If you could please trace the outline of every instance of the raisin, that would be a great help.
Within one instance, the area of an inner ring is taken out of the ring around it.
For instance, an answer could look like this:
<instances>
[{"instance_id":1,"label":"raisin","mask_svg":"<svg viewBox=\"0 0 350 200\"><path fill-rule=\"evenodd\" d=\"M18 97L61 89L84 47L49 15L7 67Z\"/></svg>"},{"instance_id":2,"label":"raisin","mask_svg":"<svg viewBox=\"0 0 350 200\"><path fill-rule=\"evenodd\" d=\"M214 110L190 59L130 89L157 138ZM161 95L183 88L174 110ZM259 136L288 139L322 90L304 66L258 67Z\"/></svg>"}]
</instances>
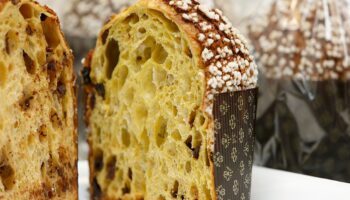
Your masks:
<instances>
[{"instance_id":1,"label":"raisin","mask_svg":"<svg viewBox=\"0 0 350 200\"><path fill-rule=\"evenodd\" d=\"M41 21L45 21L47 19L47 15L43 13L41 13L40 18Z\"/></svg>"},{"instance_id":2,"label":"raisin","mask_svg":"<svg viewBox=\"0 0 350 200\"><path fill-rule=\"evenodd\" d=\"M46 52L51 53L53 52L53 48L51 47L47 47L46 50Z\"/></svg>"},{"instance_id":3,"label":"raisin","mask_svg":"<svg viewBox=\"0 0 350 200\"><path fill-rule=\"evenodd\" d=\"M28 110L30 107L31 102L34 98L35 97L31 96L25 99L24 100L24 101L20 103L21 108L24 110Z\"/></svg>"},{"instance_id":4,"label":"raisin","mask_svg":"<svg viewBox=\"0 0 350 200\"><path fill-rule=\"evenodd\" d=\"M90 97L90 102L89 102L91 110L92 109L94 109L96 101L95 95L92 94Z\"/></svg>"},{"instance_id":5,"label":"raisin","mask_svg":"<svg viewBox=\"0 0 350 200\"><path fill-rule=\"evenodd\" d=\"M59 97L63 97L66 93L66 88L64 83L60 81L58 81L57 86L57 92L59 96Z\"/></svg>"},{"instance_id":6,"label":"raisin","mask_svg":"<svg viewBox=\"0 0 350 200\"><path fill-rule=\"evenodd\" d=\"M8 36L8 34L6 34L5 43L5 49L7 54L10 54L11 52L9 41L10 39Z\"/></svg>"},{"instance_id":7,"label":"raisin","mask_svg":"<svg viewBox=\"0 0 350 200\"><path fill-rule=\"evenodd\" d=\"M55 61L51 60L53 61L50 61L47 65L48 70L53 71L57 70L56 69L56 65Z\"/></svg>"},{"instance_id":8,"label":"raisin","mask_svg":"<svg viewBox=\"0 0 350 200\"><path fill-rule=\"evenodd\" d=\"M95 87L96 90L99 95L103 98L105 98L105 88L103 84L96 84Z\"/></svg>"},{"instance_id":9,"label":"raisin","mask_svg":"<svg viewBox=\"0 0 350 200\"><path fill-rule=\"evenodd\" d=\"M94 200L98 200L102 197L102 193L101 188L97 181L96 176L93 180L92 187L92 199Z\"/></svg>"},{"instance_id":10,"label":"raisin","mask_svg":"<svg viewBox=\"0 0 350 200\"><path fill-rule=\"evenodd\" d=\"M126 194L130 193L130 187L126 185L122 188L122 191L123 195Z\"/></svg>"},{"instance_id":11,"label":"raisin","mask_svg":"<svg viewBox=\"0 0 350 200\"><path fill-rule=\"evenodd\" d=\"M32 35L33 33L33 31L31 27L29 26L31 25L27 25L26 29L26 33L29 35Z\"/></svg>"},{"instance_id":12,"label":"raisin","mask_svg":"<svg viewBox=\"0 0 350 200\"><path fill-rule=\"evenodd\" d=\"M103 162L103 152L99 150L98 152L97 150L97 152L94 159L94 170L98 172L102 170L103 168L104 163Z\"/></svg>"},{"instance_id":13,"label":"raisin","mask_svg":"<svg viewBox=\"0 0 350 200\"><path fill-rule=\"evenodd\" d=\"M172 193L171 194L173 198L177 198L178 194L178 191L172 191Z\"/></svg>"},{"instance_id":14,"label":"raisin","mask_svg":"<svg viewBox=\"0 0 350 200\"><path fill-rule=\"evenodd\" d=\"M33 98L34 97L29 97L31 98L26 99L24 103L24 106L27 108L31 107L30 106L30 102Z\"/></svg>"},{"instance_id":15,"label":"raisin","mask_svg":"<svg viewBox=\"0 0 350 200\"><path fill-rule=\"evenodd\" d=\"M132 170L130 167L128 170L128 176L131 181L133 176Z\"/></svg>"},{"instance_id":16,"label":"raisin","mask_svg":"<svg viewBox=\"0 0 350 200\"><path fill-rule=\"evenodd\" d=\"M56 62L53 60L51 61L47 64L47 71L50 85L51 84L53 84L54 80L55 82L57 72L56 71Z\"/></svg>"},{"instance_id":17,"label":"raisin","mask_svg":"<svg viewBox=\"0 0 350 200\"><path fill-rule=\"evenodd\" d=\"M115 176L116 166L117 159L116 156L112 156L107 163L106 167L107 169L106 179L111 180L113 180Z\"/></svg>"},{"instance_id":18,"label":"raisin","mask_svg":"<svg viewBox=\"0 0 350 200\"><path fill-rule=\"evenodd\" d=\"M190 149L192 149L192 136L190 135L185 142L186 146Z\"/></svg>"},{"instance_id":19,"label":"raisin","mask_svg":"<svg viewBox=\"0 0 350 200\"><path fill-rule=\"evenodd\" d=\"M171 191L171 194L173 198L177 198L178 194L178 189L179 185L178 181L175 181L173 188Z\"/></svg>"},{"instance_id":20,"label":"raisin","mask_svg":"<svg viewBox=\"0 0 350 200\"><path fill-rule=\"evenodd\" d=\"M89 84L91 83L90 72L90 68L84 67L82 71L83 83L85 84Z\"/></svg>"},{"instance_id":21,"label":"raisin","mask_svg":"<svg viewBox=\"0 0 350 200\"><path fill-rule=\"evenodd\" d=\"M41 125L38 130L39 136L40 141L42 142L47 136L47 130L45 125Z\"/></svg>"},{"instance_id":22,"label":"raisin","mask_svg":"<svg viewBox=\"0 0 350 200\"><path fill-rule=\"evenodd\" d=\"M192 153L194 158L197 159L199 158L200 149L201 145L198 146L194 149L192 149L193 152Z\"/></svg>"},{"instance_id":23,"label":"raisin","mask_svg":"<svg viewBox=\"0 0 350 200\"><path fill-rule=\"evenodd\" d=\"M57 167L59 168L56 168L57 175L61 177L65 176L64 175L64 169L61 167Z\"/></svg>"},{"instance_id":24,"label":"raisin","mask_svg":"<svg viewBox=\"0 0 350 200\"><path fill-rule=\"evenodd\" d=\"M26 69L29 74L34 74L35 72L35 64L34 62L28 54L24 51L23 52L23 58L25 63Z\"/></svg>"}]
</instances>

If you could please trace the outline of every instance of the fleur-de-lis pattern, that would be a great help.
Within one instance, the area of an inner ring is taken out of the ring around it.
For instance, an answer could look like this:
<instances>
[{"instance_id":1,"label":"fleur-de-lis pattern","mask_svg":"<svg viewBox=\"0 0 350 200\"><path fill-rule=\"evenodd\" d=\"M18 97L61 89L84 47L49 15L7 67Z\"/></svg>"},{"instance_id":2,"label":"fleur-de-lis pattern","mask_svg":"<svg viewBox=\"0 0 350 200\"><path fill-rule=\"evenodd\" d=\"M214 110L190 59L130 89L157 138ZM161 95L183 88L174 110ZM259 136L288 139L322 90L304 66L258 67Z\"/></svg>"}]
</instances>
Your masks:
<instances>
[{"instance_id":1,"label":"fleur-de-lis pattern","mask_svg":"<svg viewBox=\"0 0 350 200\"><path fill-rule=\"evenodd\" d=\"M238 156L238 152L236 147L233 147L232 151L231 152L231 158L234 163L238 162L237 161Z\"/></svg>"},{"instance_id":2,"label":"fleur-de-lis pattern","mask_svg":"<svg viewBox=\"0 0 350 200\"><path fill-rule=\"evenodd\" d=\"M224 170L224 174L223 175L226 181L230 181L232 177L233 173L232 169L229 169L231 168L227 166L225 172Z\"/></svg>"},{"instance_id":3,"label":"fleur-de-lis pattern","mask_svg":"<svg viewBox=\"0 0 350 200\"><path fill-rule=\"evenodd\" d=\"M225 195L226 195L225 188L221 185L217 187L216 191L218 199L219 200L223 200Z\"/></svg>"},{"instance_id":4,"label":"fleur-de-lis pattern","mask_svg":"<svg viewBox=\"0 0 350 200\"><path fill-rule=\"evenodd\" d=\"M224 160L222 159L224 159L222 155L218 152L217 151L214 155L214 165L217 167L221 167L221 165Z\"/></svg>"},{"instance_id":5,"label":"fleur-de-lis pattern","mask_svg":"<svg viewBox=\"0 0 350 200\"><path fill-rule=\"evenodd\" d=\"M233 191L235 196L237 196L239 192L239 187L238 180L234 180L233 187Z\"/></svg>"},{"instance_id":6,"label":"fleur-de-lis pattern","mask_svg":"<svg viewBox=\"0 0 350 200\"><path fill-rule=\"evenodd\" d=\"M245 134L243 129L242 127L239 131L239 142L242 144L243 143Z\"/></svg>"},{"instance_id":7,"label":"fleur-de-lis pattern","mask_svg":"<svg viewBox=\"0 0 350 200\"><path fill-rule=\"evenodd\" d=\"M220 111L222 115L226 115L226 114L228 111L228 107L229 107L227 103L228 102L223 101L223 102L220 106Z\"/></svg>"},{"instance_id":8,"label":"fleur-de-lis pattern","mask_svg":"<svg viewBox=\"0 0 350 200\"><path fill-rule=\"evenodd\" d=\"M215 182L217 197L218 200L224 199L225 200L250 200L250 195L251 177L253 158L253 154L255 135L255 124L257 97L257 89L253 89L249 90L230 93L219 94L215 96L213 113L214 119L215 144L213 157L214 165Z\"/></svg>"},{"instance_id":9,"label":"fleur-de-lis pattern","mask_svg":"<svg viewBox=\"0 0 350 200\"><path fill-rule=\"evenodd\" d=\"M221 122L220 121L216 119L214 122L214 129L217 130L221 130Z\"/></svg>"},{"instance_id":10,"label":"fleur-de-lis pattern","mask_svg":"<svg viewBox=\"0 0 350 200\"><path fill-rule=\"evenodd\" d=\"M229 121L229 125L232 130L234 130L236 126L236 120L235 115L231 115Z\"/></svg>"},{"instance_id":11,"label":"fleur-de-lis pattern","mask_svg":"<svg viewBox=\"0 0 350 200\"><path fill-rule=\"evenodd\" d=\"M230 144L232 140L229 136L228 134L224 134L222 138L222 144L225 149L227 149Z\"/></svg>"}]
</instances>

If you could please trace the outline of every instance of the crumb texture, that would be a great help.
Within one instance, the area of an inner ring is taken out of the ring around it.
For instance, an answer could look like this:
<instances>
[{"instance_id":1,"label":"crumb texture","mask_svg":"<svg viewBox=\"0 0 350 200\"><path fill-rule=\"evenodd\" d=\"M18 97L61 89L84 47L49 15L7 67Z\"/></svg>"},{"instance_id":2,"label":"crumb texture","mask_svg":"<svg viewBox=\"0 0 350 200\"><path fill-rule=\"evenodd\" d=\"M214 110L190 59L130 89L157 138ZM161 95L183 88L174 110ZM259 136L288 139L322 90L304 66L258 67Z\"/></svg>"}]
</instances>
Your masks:
<instances>
[{"instance_id":1,"label":"crumb texture","mask_svg":"<svg viewBox=\"0 0 350 200\"><path fill-rule=\"evenodd\" d=\"M0 113L0 199L77 199L77 174L76 167L77 151L76 147L75 114L73 84L72 55L61 34L57 18L53 12L29 0L17 1L0 1Z\"/></svg>"},{"instance_id":2,"label":"crumb texture","mask_svg":"<svg viewBox=\"0 0 350 200\"><path fill-rule=\"evenodd\" d=\"M106 197L117 199L204 199L211 199L212 195L210 189L212 184L210 166L207 154L206 143L208 119L201 109L204 92L204 76L202 71L194 60L189 44L188 39L178 27L160 12L149 9L139 9L131 13L125 18L121 19L102 34L103 37L95 51L92 62L91 77L95 83L96 97L96 104L90 119L92 151L92 161L94 172L95 197L102 193Z\"/></svg>"}]
</instances>

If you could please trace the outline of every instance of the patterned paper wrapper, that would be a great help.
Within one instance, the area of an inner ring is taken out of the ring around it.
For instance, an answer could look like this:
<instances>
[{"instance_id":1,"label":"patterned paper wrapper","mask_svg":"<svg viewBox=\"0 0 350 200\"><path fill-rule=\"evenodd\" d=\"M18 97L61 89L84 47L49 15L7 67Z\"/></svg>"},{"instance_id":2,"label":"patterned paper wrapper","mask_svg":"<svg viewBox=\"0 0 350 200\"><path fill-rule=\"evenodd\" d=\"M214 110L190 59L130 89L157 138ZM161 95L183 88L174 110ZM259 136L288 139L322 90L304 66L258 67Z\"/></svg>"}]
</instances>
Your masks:
<instances>
[{"instance_id":1,"label":"patterned paper wrapper","mask_svg":"<svg viewBox=\"0 0 350 200\"><path fill-rule=\"evenodd\" d=\"M318 81L269 80L260 85L264 89L259 101L257 125L257 138L256 161L266 166L315 176L343 181L350 182L350 117L349 113L350 109L350 82L338 80Z\"/></svg>"},{"instance_id":2,"label":"patterned paper wrapper","mask_svg":"<svg viewBox=\"0 0 350 200\"><path fill-rule=\"evenodd\" d=\"M237 92L220 94L215 96L214 107L213 111L214 121L215 142L213 159L214 161L214 167L215 183L217 198L219 200L249 200L250 198L251 180L255 138L255 125L257 105L257 97L258 89L251 89L249 90L241 91Z\"/></svg>"}]
</instances>

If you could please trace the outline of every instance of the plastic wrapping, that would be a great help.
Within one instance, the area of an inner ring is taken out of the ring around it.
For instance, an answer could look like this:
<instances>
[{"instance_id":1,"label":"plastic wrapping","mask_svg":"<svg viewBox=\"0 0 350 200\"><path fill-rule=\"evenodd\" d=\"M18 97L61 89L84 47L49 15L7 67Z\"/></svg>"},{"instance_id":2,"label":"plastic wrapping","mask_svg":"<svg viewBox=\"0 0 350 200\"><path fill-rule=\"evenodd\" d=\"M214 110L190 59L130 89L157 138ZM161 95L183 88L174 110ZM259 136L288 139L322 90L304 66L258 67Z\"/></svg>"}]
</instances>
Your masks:
<instances>
[{"instance_id":1,"label":"plastic wrapping","mask_svg":"<svg viewBox=\"0 0 350 200\"><path fill-rule=\"evenodd\" d=\"M259 12L263 10L268 9L267 7L272 0L213 0L214 2L215 7L216 7L222 10L224 14L228 17L235 27L239 29L242 34L246 34L246 23L251 16L255 16L259 14Z\"/></svg>"},{"instance_id":2,"label":"plastic wrapping","mask_svg":"<svg viewBox=\"0 0 350 200\"><path fill-rule=\"evenodd\" d=\"M254 47L256 59L261 71L260 86L260 94L258 106L257 129L256 162L265 166L327 178L350 182L350 114L349 83L350 59L349 55L350 39L350 1L346 0L276 0L271 3L269 11L264 15L256 18L248 25L248 32L250 40Z\"/></svg>"}]
</instances>

